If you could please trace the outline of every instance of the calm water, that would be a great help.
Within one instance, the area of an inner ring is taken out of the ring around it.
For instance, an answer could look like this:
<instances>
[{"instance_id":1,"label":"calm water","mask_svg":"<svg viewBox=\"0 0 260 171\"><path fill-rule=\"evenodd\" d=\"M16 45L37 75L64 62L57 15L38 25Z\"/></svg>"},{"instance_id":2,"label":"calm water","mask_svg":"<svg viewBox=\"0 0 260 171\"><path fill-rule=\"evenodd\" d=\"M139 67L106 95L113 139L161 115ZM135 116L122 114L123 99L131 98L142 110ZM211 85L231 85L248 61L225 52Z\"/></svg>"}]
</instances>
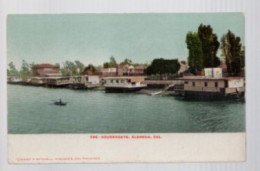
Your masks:
<instances>
[{"instance_id":1,"label":"calm water","mask_svg":"<svg viewBox=\"0 0 260 171\"><path fill-rule=\"evenodd\" d=\"M9 133L20 133L24 134L39 133L159 133L182 132L239 132L245 130L245 103L237 101L209 102L188 102L174 99L174 97L158 96L152 96L137 94L108 94L102 91L80 91L65 89L59 89L13 85L8 85L8 129ZM52 105L52 101L61 98L69 103L64 107Z\"/></svg>"}]
</instances>

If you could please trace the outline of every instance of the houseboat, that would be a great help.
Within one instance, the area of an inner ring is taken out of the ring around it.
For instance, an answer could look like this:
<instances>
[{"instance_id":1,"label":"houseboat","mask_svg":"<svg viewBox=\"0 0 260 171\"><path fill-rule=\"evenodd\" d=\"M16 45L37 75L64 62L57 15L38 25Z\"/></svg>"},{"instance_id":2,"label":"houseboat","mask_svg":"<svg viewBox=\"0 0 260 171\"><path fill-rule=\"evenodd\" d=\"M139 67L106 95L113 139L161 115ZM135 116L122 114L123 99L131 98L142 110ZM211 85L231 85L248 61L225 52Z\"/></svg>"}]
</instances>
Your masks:
<instances>
[{"instance_id":1,"label":"houseboat","mask_svg":"<svg viewBox=\"0 0 260 171\"><path fill-rule=\"evenodd\" d=\"M24 80L19 76L10 76L9 78L8 76L7 83L12 84L19 84Z\"/></svg>"},{"instance_id":2,"label":"houseboat","mask_svg":"<svg viewBox=\"0 0 260 171\"><path fill-rule=\"evenodd\" d=\"M70 77L45 77L44 80L44 84L49 87L67 87L70 83Z\"/></svg>"},{"instance_id":3,"label":"houseboat","mask_svg":"<svg viewBox=\"0 0 260 171\"><path fill-rule=\"evenodd\" d=\"M179 79L183 81L183 86L176 86L175 89L176 95L180 96L184 98L184 100L218 100L233 99L244 98L245 90L245 81L244 77L232 77L212 78L208 78L204 76L188 76L190 77L184 77Z\"/></svg>"},{"instance_id":4,"label":"houseboat","mask_svg":"<svg viewBox=\"0 0 260 171\"><path fill-rule=\"evenodd\" d=\"M140 77L132 77L128 76L130 77L107 77L102 79L104 79L103 83L104 82L105 91L108 92L133 92L138 91L146 87L146 85L141 83L144 81L144 77L138 76Z\"/></svg>"},{"instance_id":5,"label":"houseboat","mask_svg":"<svg viewBox=\"0 0 260 171\"><path fill-rule=\"evenodd\" d=\"M40 77L32 77L30 80L30 85L39 86L41 86L45 84L44 78Z\"/></svg>"},{"instance_id":6,"label":"houseboat","mask_svg":"<svg viewBox=\"0 0 260 171\"><path fill-rule=\"evenodd\" d=\"M100 86L100 80L99 76L93 75L85 75L81 76L74 76L70 77L70 81L69 88L76 89L86 89L95 88Z\"/></svg>"}]
</instances>

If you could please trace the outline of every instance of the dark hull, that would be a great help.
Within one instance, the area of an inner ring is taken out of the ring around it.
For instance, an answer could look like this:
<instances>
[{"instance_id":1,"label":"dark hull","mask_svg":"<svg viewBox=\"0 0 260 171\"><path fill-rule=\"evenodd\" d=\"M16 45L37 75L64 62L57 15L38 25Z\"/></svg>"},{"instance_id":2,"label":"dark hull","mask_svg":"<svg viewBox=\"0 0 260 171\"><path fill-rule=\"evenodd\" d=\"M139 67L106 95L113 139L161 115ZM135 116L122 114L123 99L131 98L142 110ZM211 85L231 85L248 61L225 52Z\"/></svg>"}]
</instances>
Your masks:
<instances>
[{"instance_id":1,"label":"dark hull","mask_svg":"<svg viewBox=\"0 0 260 171\"><path fill-rule=\"evenodd\" d=\"M205 92L191 92L187 91L182 95L182 99L188 101L217 101L226 100L239 99L243 99L244 96L242 94L238 95L239 94L226 95L221 93Z\"/></svg>"},{"instance_id":2,"label":"dark hull","mask_svg":"<svg viewBox=\"0 0 260 171\"><path fill-rule=\"evenodd\" d=\"M117 88L119 87L115 88L107 87L105 89L106 93L129 93L138 91L142 89L143 89L143 87L131 88Z\"/></svg>"}]
</instances>

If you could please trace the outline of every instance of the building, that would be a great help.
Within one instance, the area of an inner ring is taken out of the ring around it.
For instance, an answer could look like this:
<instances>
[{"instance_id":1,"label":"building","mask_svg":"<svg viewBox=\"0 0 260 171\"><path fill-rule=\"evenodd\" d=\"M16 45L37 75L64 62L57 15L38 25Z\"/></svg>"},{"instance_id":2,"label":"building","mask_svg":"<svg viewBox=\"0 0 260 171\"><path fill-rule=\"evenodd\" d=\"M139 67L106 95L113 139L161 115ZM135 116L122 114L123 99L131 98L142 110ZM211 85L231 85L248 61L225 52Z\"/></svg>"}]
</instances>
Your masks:
<instances>
[{"instance_id":1,"label":"building","mask_svg":"<svg viewBox=\"0 0 260 171\"><path fill-rule=\"evenodd\" d=\"M148 65L140 64L135 66L131 65L118 65L117 68L117 76L144 76L146 73L147 66Z\"/></svg>"},{"instance_id":2,"label":"building","mask_svg":"<svg viewBox=\"0 0 260 171\"><path fill-rule=\"evenodd\" d=\"M100 72L100 75L104 77L109 77L118 75L117 74L117 68L102 68Z\"/></svg>"},{"instance_id":3,"label":"building","mask_svg":"<svg viewBox=\"0 0 260 171\"><path fill-rule=\"evenodd\" d=\"M110 77L104 78L104 85L106 92L132 92L140 90L143 88L147 87L146 86L143 82L145 78L140 76L139 77L135 77L123 76L121 77Z\"/></svg>"},{"instance_id":4,"label":"building","mask_svg":"<svg viewBox=\"0 0 260 171\"><path fill-rule=\"evenodd\" d=\"M33 75L33 76L44 77L48 77L61 76L61 72L59 66L54 65L50 64L37 64L32 67Z\"/></svg>"}]
</instances>

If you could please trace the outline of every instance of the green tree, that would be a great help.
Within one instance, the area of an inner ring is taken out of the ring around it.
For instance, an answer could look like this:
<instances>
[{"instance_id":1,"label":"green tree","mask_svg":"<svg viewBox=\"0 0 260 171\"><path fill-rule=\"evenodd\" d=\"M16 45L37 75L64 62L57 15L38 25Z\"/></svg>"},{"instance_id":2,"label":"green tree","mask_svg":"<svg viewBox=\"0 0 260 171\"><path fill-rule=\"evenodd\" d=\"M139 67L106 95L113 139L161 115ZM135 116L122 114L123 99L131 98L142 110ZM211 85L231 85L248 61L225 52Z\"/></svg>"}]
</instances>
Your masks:
<instances>
[{"instance_id":1,"label":"green tree","mask_svg":"<svg viewBox=\"0 0 260 171\"><path fill-rule=\"evenodd\" d=\"M15 66L13 62L11 62L8 64L7 75L10 76L18 76L19 74L19 73Z\"/></svg>"},{"instance_id":2,"label":"green tree","mask_svg":"<svg viewBox=\"0 0 260 171\"><path fill-rule=\"evenodd\" d=\"M87 74L87 70L88 71L92 72L92 74L96 74L97 69L96 69L94 65L90 64L84 69L84 73Z\"/></svg>"},{"instance_id":3,"label":"green tree","mask_svg":"<svg viewBox=\"0 0 260 171\"><path fill-rule=\"evenodd\" d=\"M111 55L109 62L105 62L103 65L104 68L115 67L117 66L117 63L114 57L112 56Z\"/></svg>"},{"instance_id":4,"label":"green tree","mask_svg":"<svg viewBox=\"0 0 260 171\"><path fill-rule=\"evenodd\" d=\"M110 58L110 62L109 63L110 67L116 67L117 65L117 63L114 57L112 55Z\"/></svg>"},{"instance_id":5,"label":"green tree","mask_svg":"<svg viewBox=\"0 0 260 171\"><path fill-rule=\"evenodd\" d=\"M69 76L72 75L76 75L77 73L77 68L75 64L74 63L74 62L69 61L65 61L63 64L63 66L62 70L61 70L63 75Z\"/></svg>"},{"instance_id":6,"label":"green tree","mask_svg":"<svg viewBox=\"0 0 260 171\"><path fill-rule=\"evenodd\" d=\"M159 74L161 75L166 74L166 75L171 74L177 73L180 67L180 65L178 61L178 59L168 60L161 58L159 59L154 59L151 64L147 69L147 73L148 75Z\"/></svg>"},{"instance_id":7,"label":"green tree","mask_svg":"<svg viewBox=\"0 0 260 171\"><path fill-rule=\"evenodd\" d=\"M76 70L78 74L83 74L84 69L85 67L83 63L77 60L76 59L75 64Z\"/></svg>"},{"instance_id":8,"label":"green tree","mask_svg":"<svg viewBox=\"0 0 260 171\"><path fill-rule=\"evenodd\" d=\"M110 67L108 62L106 62L103 64L103 68L109 68Z\"/></svg>"},{"instance_id":9,"label":"green tree","mask_svg":"<svg viewBox=\"0 0 260 171\"><path fill-rule=\"evenodd\" d=\"M122 62L119 64L126 65L132 65L133 64L132 60L131 60L127 58Z\"/></svg>"},{"instance_id":10,"label":"green tree","mask_svg":"<svg viewBox=\"0 0 260 171\"><path fill-rule=\"evenodd\" d=\"M237 76L241 71L241 70L244 66L244 58L245 54L244 47L243 49L240 41L241 41L240 37L234 36L236 35L229 30L227 34L224 35L221 39L221 47L223 55L224 56L227 67L227 70L230 75Z\"/></svg>"},{"instance_id":11,"label":"green tree","mask_svg":"<svg viewBox=\"0 0 260 171\"><path fill-rule=\"evenodd\" d=\"M198 36L200 40L202 45L203 59L203 67L214 67L219 66L220 62L220 60L217 56L217 52L220 45L220 44L218 41L217 35L213 33L213 30L210 25L205 25L201 24L198 29Z\"/></svg>"},{"instance_id":12,"label":"green tree","mask_svg":"<svg viewBox=\"0 0 260 171\"><path fill-rule=\"evenodd\" d=\"M188 62L190 68L190 72L194 74L196 74L197 71L201 71L203 68L203 58L202 45L199 38L197 33L195 32L189 32L186 37L186 41L187 47L189 51Z\"/></svg>"},{"instance_id":13,"label":"green tree","mask_svg":"<svg viewBox=\"0 0 260 171\"><path fill-rule=\"evenodd\" d=\"M21 68L20 73L22 76L31 76L32 74L31 65L26 62L25 60L22 60L22 64Z\"/></svg>"}]
</instances>

